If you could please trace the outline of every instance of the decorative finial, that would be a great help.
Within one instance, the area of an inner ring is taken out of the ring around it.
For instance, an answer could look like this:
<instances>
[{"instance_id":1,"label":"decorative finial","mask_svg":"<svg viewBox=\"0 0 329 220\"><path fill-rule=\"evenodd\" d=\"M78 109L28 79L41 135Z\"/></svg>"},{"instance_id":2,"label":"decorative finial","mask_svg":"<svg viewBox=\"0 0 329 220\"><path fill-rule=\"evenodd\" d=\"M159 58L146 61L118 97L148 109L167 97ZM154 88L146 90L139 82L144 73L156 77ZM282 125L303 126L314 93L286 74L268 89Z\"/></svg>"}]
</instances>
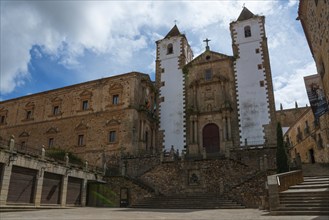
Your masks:
<instances>
[{"instance_id":1,"label":"decorative finial","mask_svg":"<svg viewBox=\"0 0 329 220\"><path fill-rule=\"evenodd\" d=\"M245 3L243 3L243 8L245 8Z\"/></svg>"},{"instance_id":2,"label":"decorative finial","mask_svg":"<svg viewBox=\"0 0 329 220\"><path fill-rule=\"evenodd\" d=\"M176 26L177 23L177 20L175 18L174 22Z\"/></svg>"},{"instance_id":3,"label":"decorative finial","mask_svg":"<svg viewBox=\"0 0 329 220\"><path fill-rule=\"evenodd\" d=\"M210 41L207 37L204 41L203 39L203 42L206 42L206 49L208 52L209 48L208 42L211 41L211 39Z\"/></svg>"},{"instance_id":4,"label":"decorative finial","mask_svg":"<svg viewBox=\"0 0 329 220\"><path fill-rule=\"evenodd\" d=\"M280 110L283 110L283 106L281 102L280 105Z\"/></svg>"}]
</instances>

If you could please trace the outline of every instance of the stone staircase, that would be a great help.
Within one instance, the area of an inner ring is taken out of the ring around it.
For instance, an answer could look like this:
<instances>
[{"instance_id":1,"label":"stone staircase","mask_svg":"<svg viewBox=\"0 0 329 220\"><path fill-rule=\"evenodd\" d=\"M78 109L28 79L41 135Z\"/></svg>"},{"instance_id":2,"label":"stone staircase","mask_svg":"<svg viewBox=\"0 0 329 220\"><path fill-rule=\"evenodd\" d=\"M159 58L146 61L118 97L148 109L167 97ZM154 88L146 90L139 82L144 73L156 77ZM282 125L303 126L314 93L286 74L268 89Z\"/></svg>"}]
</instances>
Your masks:
<instances>
[{"instance_id":1,"label":"stone staircase","mask_svg":"<svg viewBox=\"0 0 329 220\"><path fill-rule=\"evenodd\" d=\"M146 198L138 203L132 206L132 208L158 209L241 209L245 207L229 199L217 197L213 195L209 194L205 194L201 195L186 195L158 196Z\"/></svg>"},{"instance_id":2,"label":"stone staircase","mask_svg":"<svg viewBox=\"0 0 329 220\"><path fill-rule=\"evenodd\" d=\"M318 176L316 177L304 177L304 182L294 186L289 187L289 189L280 193L279 195L280 205L277 209L271 212L271 214L276 215L329 215L329 176Z\"/></svg>"}]
</instances>

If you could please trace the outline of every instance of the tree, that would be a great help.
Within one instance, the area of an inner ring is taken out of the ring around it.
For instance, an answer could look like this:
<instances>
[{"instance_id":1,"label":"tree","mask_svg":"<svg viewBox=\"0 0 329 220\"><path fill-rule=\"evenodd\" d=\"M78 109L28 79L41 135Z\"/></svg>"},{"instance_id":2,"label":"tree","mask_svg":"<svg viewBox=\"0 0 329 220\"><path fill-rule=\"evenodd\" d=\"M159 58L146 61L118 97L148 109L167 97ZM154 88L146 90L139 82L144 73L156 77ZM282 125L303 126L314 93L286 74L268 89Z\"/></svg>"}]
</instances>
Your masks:
<instances>
[{"instance_id":1,"label":"tree","mask_svg":"<svg viewBox=\"0 0 329 220\"><path fill-rule=\"evenodd\" d=\"M288 160L284 143L282 129L280 122L277 125L277 150L276 154L277 168L277 173L289 172Z\"/></svg>"}]
</instances>

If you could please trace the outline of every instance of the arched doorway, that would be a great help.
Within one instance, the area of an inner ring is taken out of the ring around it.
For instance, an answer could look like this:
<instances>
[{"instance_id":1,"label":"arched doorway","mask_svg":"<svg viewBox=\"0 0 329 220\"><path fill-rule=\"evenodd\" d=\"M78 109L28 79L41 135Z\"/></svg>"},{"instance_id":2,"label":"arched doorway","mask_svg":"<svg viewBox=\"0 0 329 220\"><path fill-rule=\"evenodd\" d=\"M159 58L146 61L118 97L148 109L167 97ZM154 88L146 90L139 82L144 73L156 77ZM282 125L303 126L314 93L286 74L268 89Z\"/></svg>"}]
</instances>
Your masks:
<instances>
[{"instance_id":1,"label":"arched doorway","mask_svg":"<svg viewBox=\"0 0 329 220\"><path fill-rule=\"evenodd\" d=\"M211 124L207 124L203 129L203 147L205 147L207 153L215 153L220 151L220 144L219 129L217 125L213 123L209 123Z\"/></svg>"}]
</instances>

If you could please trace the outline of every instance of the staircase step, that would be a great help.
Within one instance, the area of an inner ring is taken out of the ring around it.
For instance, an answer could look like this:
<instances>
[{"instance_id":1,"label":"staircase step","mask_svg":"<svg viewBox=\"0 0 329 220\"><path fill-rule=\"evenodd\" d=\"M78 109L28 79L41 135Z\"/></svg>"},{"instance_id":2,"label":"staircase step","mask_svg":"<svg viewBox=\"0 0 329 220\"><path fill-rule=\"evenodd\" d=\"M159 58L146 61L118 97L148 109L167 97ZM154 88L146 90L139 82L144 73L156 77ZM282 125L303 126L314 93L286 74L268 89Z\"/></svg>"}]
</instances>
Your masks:
<instances>
[{"instance_id":1,"label":"staircase step","mask_svg":"<svg viewBox=\"0 0 329 220\"><path fill-rule=\"evenodd\" d=\"M271 214L274 215L284 215L288 216L291 215L289 216L296 215L300 215L317 216L325 216L329 215L329 211L309 211L311 210L303 211L287 211L281 210L277 210L275 211L271 211Z\"/></svg>"},{"instance_id":2,"label":"staircase step","mask_svg":"<svg viewBox=\"0 0 329 220\"><path fill-rule=\"evenodd\" d=\"M187 195L176 195L178 196L172 195L174 196L159 196L146 198L138 203L132 206L134 208L148 208L171 209L218 209L222 208L229 209L236 209L245 208L245 207L230 199L220 198L208 195L201 195L199 196L195 195L191 196Z\"/></svg>"}]
</instances>

